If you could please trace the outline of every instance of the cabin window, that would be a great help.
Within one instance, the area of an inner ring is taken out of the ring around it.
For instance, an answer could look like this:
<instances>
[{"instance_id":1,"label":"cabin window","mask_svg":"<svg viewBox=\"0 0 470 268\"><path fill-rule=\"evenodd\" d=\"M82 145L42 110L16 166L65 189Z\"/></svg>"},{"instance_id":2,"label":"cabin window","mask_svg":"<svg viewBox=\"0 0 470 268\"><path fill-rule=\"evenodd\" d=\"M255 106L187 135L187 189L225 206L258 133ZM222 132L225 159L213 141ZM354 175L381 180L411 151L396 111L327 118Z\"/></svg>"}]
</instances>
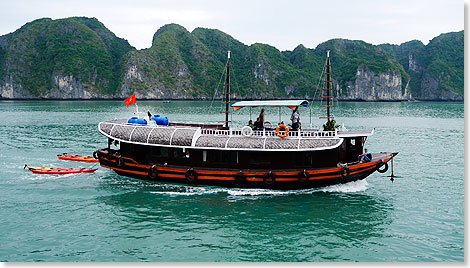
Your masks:
<instances>
[{"instance_id":1,"label":"cabin window","mask_svg":"<svg viewBox=\"0 0 470 268\"><path fill-rule=\"evenodd\" d=\"M152 157L167 157L169 156L168 149L167 147L152 147L151 154Z\"/></svg>"},{"instance_id":2,"label":"cabin window","mask_svg":"<svg viewBox=\"0 0 470 268\"><path fill-rule=\"evenodd\" d=\"M174 148L173 151L173 158L184 158L185 156L185 150L182 148Z\"/></svg>"},{"instance_id":3,"label":"cabin window","mask_svg":"<svg viewBox=\"0 0 470 268\"><path fill-rule=\"evenodd\" d=\"M207 162L207 152L208 151L204 150L202 155L203 157L203 162Z\"/></svg>"},{"instance_id":4,"label":"cabin window","mask_svg":"<svg viewBox=\"0 0 470 268\"><path fill-rule=\"evenodd\" d=\"M258 166L269 166L273 163L271 162L272 158L271 155L268 155L264 153L258 152L250 152L249 155L248 159L248 163L251 165Z\"/></svg>"},{"instance_id":5,"label":"cabin window","mask_svg":"<svg viewBox=\"0 0 470 268\"><path fill-rule=\"evenodd\" d=\"M353 146L355 146L355 142L356 143L354 139L350 139L350 144Z\"/></svg>"},{"instance_id":6,"label":"cabin window","mask_svg":"<svg viewBox=\"0 0 470 268\"><path fill-rule=\"evenodd\" d=\"M124 152L128 154L126 155L132 156L134 155L135 147L135 145L133 144L126 144Z\"/></svg>"},{"instance_id":7,"label":"cabin window","mask_svg":"<svg viewBox=\"0 0 470 268\"><path fill-rule=\"evenodd\" d=\"M249 161L250 164L258 166L267 166L271 165L271 160L269 159L263 159L259 158L253 159L250 158Z\"/></svg>"},{"instance_id":8,"label":"cabin window","mask_svg":"<svg viewBox=\"0 0 470 268\"><path fill-rule=\"evenodd\" d=\"M139 162L140 163L148 163L149 159L149 152L148 147L136 144L131 147L133 147L133 151L132 155L134 156L135 160Z\"/></svg>"},{"instance_id":9,"label":"cabin window","mask_svg":"<svg viewBox=\"0 0 470 268\"><path fill-rule=\"evenodd\" d=\"M347 141L345 140L344 140L340 147L340 151L345 152L346 150Z\"/></svg>"},{"instance_id":10,"label":"cabin window","mask_svg":"<svg viewBox=\"0 0 470 268\"><path fill-rule=\"evenodd\" d=\"M312 155L310 153L306 153L304 160L305 160L305 165L308 166L312 166Z\"/></svg>"},{"instance_id":11,"label":"cabin window","mask_svg":"<svg viewBox=\"0 0 470 268\"><path fill-rule=\"evenodd\" d=\"M215 150L209 153L209 161L213 163L238 163L238 152L234 151L223 151Z\"/></svg>"},{"instance_id":12,"label":"cabin window","mask_svg":"<svg viewBox=\"0 0 470 268\"><path fill-rule=\"evenodd\" d=\"M295 162L297 166L312 166L312 154L307 152L304 152L300 153L296 153L296 162Z\"/></svg>"}]
</instances>

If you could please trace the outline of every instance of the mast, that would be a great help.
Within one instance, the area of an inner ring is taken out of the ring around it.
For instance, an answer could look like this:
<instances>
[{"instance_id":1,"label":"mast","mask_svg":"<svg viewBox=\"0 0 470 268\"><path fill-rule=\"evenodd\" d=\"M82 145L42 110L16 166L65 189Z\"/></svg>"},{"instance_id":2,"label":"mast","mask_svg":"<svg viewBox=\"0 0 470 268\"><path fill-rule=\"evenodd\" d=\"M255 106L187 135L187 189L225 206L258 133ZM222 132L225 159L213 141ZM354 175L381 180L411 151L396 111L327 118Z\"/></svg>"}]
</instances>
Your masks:
<instances>
[{"instance_id":1,"label":"mast","mask_svg":"<svg viewBox=\"0 0 470 268\"><path fill-rule=\"evenodd\" d=\"M225 114L225 127L228 127L229 120L229 116L230 110L229 112L230 94L230 56L231 52L229 50L227 56L228 57L226 71L226 81L225 104L225 109L226 107Z\"/></svg>"},{"instance_id":2,"label":"mast","mask_svg":"<svg viewBox=\"0 0 470 268\"><path fill-rule=\"evenodd\" d=\"M330 111L330 107L334 107L333 106L330 102L330 101L333 97L331 93L332 89L331 71L330 66L331 65L330 61L329 50L327 50L326 73L325 71L326 76L326 80L324 81L326 84L326 88L323 89L327 94L321 97L326 99L326 105L319 106L322 107L326 107L327 109L327 117L320 117L320 119L327 119L328 122L335 117L332 117Z\"/></svg>"}]
</instances>

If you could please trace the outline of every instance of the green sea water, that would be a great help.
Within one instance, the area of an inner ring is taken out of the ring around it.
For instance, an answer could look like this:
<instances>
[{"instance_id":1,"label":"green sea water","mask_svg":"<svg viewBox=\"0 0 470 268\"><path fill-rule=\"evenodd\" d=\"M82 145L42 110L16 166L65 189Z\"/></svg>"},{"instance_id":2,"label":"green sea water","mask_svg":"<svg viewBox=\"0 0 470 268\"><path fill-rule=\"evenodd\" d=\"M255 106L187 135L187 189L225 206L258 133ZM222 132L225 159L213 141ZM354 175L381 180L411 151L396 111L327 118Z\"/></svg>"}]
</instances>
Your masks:
<instances>
[{"instance_id":1,"label":"green sea water","mask_svg":"<svg viewBox=\"0 0 470 268\"><path fill-rule=\"evenodd\" d=\"M366 147L373 152L400 152L395 161L394 171L399 177L392 183L385 174L375 173L363 181L311 190L287 191L229 189L213 187L199 187L137 180L119 176L110 170L101 168L93 174L63 175L37 175L23 169L23 165L65 167L89 167L93 164L59 161L55 155L65 153L91 155L94 150L106 147L106 138L97 131L99 121L130 117L135 109L133 105L127 109L123 101L0 101L0 261L16 262L33 261L120 261L186 261L195 262L222 261L226 262L241 261L322 262L326 261L421 262L464 262L464 104L423 102L398 103L341 103L335 110L336 120L350 130L375 128L375 133L367 139ZM138 101L140 111L167 116L170 121L218 122L223 120L219 107L208 102L176 101L165 103L161 101ZM244 108L233 115L234 124L241 125L248 121L251 110ZM279 122L278 108L266 110L266 121ZM320 126L318 103L314 103L312 126ZM309 125L310 109L300 108L303 125ZM281 119L287 123L290 111L284 110ZM253 109L251 118L255 119L259 110Z\"/></svg>"}]
</instances>

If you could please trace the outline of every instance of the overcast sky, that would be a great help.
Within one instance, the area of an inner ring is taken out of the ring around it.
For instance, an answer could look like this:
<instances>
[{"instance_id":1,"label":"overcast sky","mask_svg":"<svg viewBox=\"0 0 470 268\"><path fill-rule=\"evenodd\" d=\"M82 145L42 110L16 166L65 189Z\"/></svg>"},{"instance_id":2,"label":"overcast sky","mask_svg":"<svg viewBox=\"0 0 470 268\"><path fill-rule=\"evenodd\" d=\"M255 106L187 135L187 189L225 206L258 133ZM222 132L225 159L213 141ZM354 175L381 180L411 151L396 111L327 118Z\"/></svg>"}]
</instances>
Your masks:
<instances>
[{"instance_id":1,"label":"overcast sky","mask_svg":"<svg viewBox=\"0 0 470 268\"><path fill-rule=\"evenodd\" d=\"M299 43L313 49L320 43L333 38L359 39L374 44L389 43L398 44L415 39L421 40L425 45L431 39L441 33L464 30L464 1L460 0L316 0L298 1L294 0L282 1L269 0L265 1L249 0L217 1L168 1L134 0L130 1L116 0L111 1L89 0L66 1L62 0L0 0L0 36L14 31L26 23L39 18L47 17L55 19L76 16L95 17L118 36L127 39L131 45L139 49L150 47L154 32L167 23L178 23L190 31L197 27L216 28L249 45L256 42L271 44L281 50L293 50Z\"/></svg>"}]
</instances>

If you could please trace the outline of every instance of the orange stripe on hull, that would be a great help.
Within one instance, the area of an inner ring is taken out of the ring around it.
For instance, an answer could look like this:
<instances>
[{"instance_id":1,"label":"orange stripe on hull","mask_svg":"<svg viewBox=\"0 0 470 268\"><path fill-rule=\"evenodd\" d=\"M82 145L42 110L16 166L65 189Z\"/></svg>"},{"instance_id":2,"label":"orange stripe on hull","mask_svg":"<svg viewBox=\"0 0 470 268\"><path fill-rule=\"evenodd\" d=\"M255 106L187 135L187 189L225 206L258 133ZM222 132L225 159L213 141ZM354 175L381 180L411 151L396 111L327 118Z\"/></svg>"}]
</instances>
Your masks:
<instances>
[{"instance_id":1,"label":"orange stripe on hull","mask_svg":"<svg viewBox=\"0 0 470 268\"><path fill-rule=\"evenodd\" d=\"M129 162L124 162L124 165L143 168L149 169L152 166L138 164L128 163ZM104 157L102 158L105 159L107 161L111 162L116 163L116 160ZM128 159L130 158L122 158L124 159ZM134 160L130 159L132 161L135 162Z\"/></svg>"},{"instance_id":2,"label":"orange stripe on hull","mask_svg":"<svg viewBox=\"0 0 470 268\"><path fill-rule=\"evenodd\" d=\"M121 158L129 160L137 164L138 162L131 158L126 157L122 157L121 155Z\"/></svg>"},{"instance_id":3,"label":"orange stripe on hull","mask_svg":"<svg viewBox=\"0 0 470 268\"><path fill-rule=\"evenodd\" d=\"M150 167L152 166L144 165L136 164L128 163L124 163L124 165L136 167L148 169L152 168Z\"/></svg>"},{"instance_id":4,"label":"orange stripe on hull","mask_svg":"<svg viewBox=\"0 0 470 268\"><path fill-rule=\"evenodd\" d=\"M364 169L358 171L350 172L350 174L354 174L361 173L365 171L367 171L375 168L375 166L371 166L371 167Z\"/></svg>"},{"instance_id":5,"label":"orange stripe on hull","mask_svg":"<svg viewBox=\"0 0 470 268\"><path fill-rule=\"evenodd\" d=\"M297 178L276 178L275 181L279 181L279 182L283 181L282 182L297 181L300 179Z\"/></svg>"},{"instance_id":6,"label":"orange stripe on hull","mask_svg":"<svg viewBox=\"0 0 470 268\"><path fill-rule=\"evenodd\" d=\"M196 178L201 179L212 180L216 180L231 181L236 180L232 177L217 177L203 176L199 176Z\"/></svg>"},{"instance_id":7,"label":"orange stripe on hull","mask_svg":"<svg viewBox=\"0 0 470 268\"><path fill-rule=\"evenodd\" d=\"M374 166L380 161L376 161L374 162L369 162L360 164L352 165L354 166L349 166L350 170L362 168L370 166Z\"/></svg>"},{"instance_id":8,"label":"orange stripe on hull","mask_svg":"<svg viewBox=\"0 0 470 268\"><path fill-rule=\"evenodd\" d=\"M262 176L266 174L266 172L243 172L243 175L248 176Z\"/></svg>"},{"instance_id":9,"label":"orange stripe on hull","mask_svg":"<svg viewBox=\"0 0 470 268\"><path fill-rule=\"evenodd\" d=\"M195 169L194 171L198 174L198 179L205 180L210 180L233 181L235 180L234 176L239 174L239 171L221 171L199 170ZM342 174L328 175L329 174L341 172L343 168L335 168L320 170L306 170L309 175L324 174L324 176L313 176L309 178L309 181L342 177ZM156 166L157 171L181 173L179 174L165 174L163 173L158 175L159 177L176 178L185 178L186 168L181 169L175 168ZM370 162L353 165L348 167L350 170L350 175L357 174L376 168L378 161ZM272 172L276 176L296 176L293 178L277 178L274 180L281 182L290 182L299 180L297 177L300 171ZM261 182L264 180L253 176L264 176L267 172L257 172L253 171L243 172L241 173L246 177L246 181L251 182ZM100 165L103 167L123 172L141 175L148 175L147 172L136 171ZM144 165L125 162L124 165L146 169L150 169L153 165ZM103 157L107 161L116 163L116 160ZM209 176L212 175L225 175L232 176L234 177ZM123 159L128 159L135 163L138 163L131 158L123 157ZM392 158L387 158L382 160L387 163Z\"/></svg>"},{"instance_id":10,"label":"orange stripe on hull","mask_svg":"<svg viewBox=\"0 0 470 268\"><path fill-rule=\"evenodd\" d=\"M101 165L102 167L111 169L124 172L127 173L129 173L141 175L148 175L148 173L144 172L134 171L128 170L112 167L107 166L103 165Z\"/></svg>"},{"instance_id":11,"label":"orange stripe on hull","mask_svg":"<svg viewBox=\"0 0 470 268\"><path fill-rule=\"evenodd\" d=\"M198 174L205 175L230 175L234 176L239 173L237 172L220 171L213 171L199 170L195 170Z\"/></svg>"},{"instance_id":12,"label":"orange stripe on hull","mask_svg":"<svg viewBox=\"0 0 470 268\"><path fill-rule=\"evenodd\" d=\"M299 172L273 172L274 175L282 175L287 176L291 175L295 176L298 175Z\"/></svg>"},{"instance_id":13,"label":"orange stripe on hull","mask_svg":"<svg viewBox=\"0 0 470 268\"><path fill-rule=\"evenodd\" d=\"M180 173L180 172L184 173L187 171L184 169L168 168L158 167L157 165L156 169L159 171L164 171L175 172Z\"/></svg>"},{"instance_id":14,"label":"orange stripe on hull","mask_svg":"<svg viewBox=\"0 0 470 268\"><path fill-rule=\"evenodd\" d=\"M158 174L158 177L162 177L173 178L183 178L184 180L185 176L186 175L171 174Z\"/></svg>"},{"instance_id":15,"label":"orange stripe on hull","mask_svg":"<svg viewBox=\"0 0 470 268\"><path fill-rule=\"evenodd\" d=\"M324 176L309 178L309 180L317 180L322 179L337 178L342 176L340 175L333 175L331 176Z\"/></svg>"}]
</instances>

